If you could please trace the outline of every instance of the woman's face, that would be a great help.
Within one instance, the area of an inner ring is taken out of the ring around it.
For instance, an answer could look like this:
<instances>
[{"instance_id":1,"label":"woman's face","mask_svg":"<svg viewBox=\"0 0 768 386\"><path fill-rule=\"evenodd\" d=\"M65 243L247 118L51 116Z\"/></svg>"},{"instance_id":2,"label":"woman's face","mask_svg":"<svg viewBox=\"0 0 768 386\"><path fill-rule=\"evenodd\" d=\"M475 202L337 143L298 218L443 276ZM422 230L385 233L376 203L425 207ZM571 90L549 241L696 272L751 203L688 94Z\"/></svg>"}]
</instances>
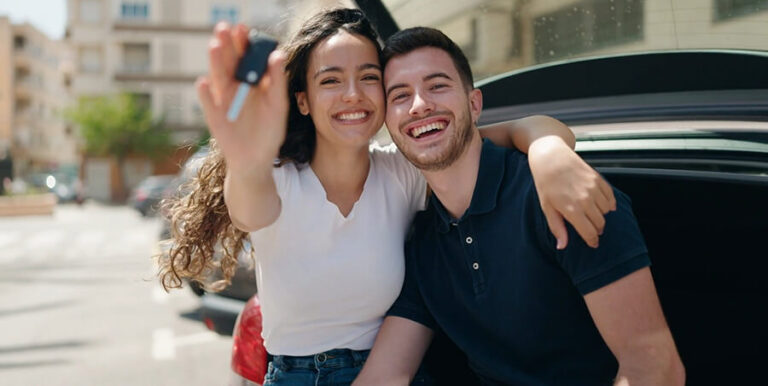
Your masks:
<instances>
[{"instance_id":1,"label":"woman's face","mask_svg":"<svg viewBox=\"0 0 768 386\"><path fill-rule=\"evenodd\" d=\"M355 147L368 146L369 140L381 127L383 123L385 106L382 84L382 74L376 48L367 38L341 31L320 42L311 52L307 74L307 91L296 93L297 102L301 113L311 115L317 131L318 146L324 142L334 145L343 145Z\"/></svg>"}]
</instances>

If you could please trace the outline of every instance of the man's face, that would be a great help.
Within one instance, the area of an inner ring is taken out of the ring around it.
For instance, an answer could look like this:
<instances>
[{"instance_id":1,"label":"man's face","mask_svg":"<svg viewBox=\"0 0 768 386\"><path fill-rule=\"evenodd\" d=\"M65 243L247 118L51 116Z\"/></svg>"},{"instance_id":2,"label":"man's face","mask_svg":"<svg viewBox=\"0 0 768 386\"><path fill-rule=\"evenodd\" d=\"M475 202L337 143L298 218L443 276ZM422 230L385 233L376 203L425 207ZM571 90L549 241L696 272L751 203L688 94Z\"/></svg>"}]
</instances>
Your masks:
<instances>
[{"instance_id":1,"label":"man's face","mask_svg":"<svg viewBox=\"0 0 768 386\"><path fill-rule=\"evenodd\" d=\"M440 170L446 168L462 155L469 144L473 131L473 123L479 116L482 106L482 99L480 91L475 89L468 91L464 86L457 70L450 56L445 51L432 47L424 47L393 58L387 63L384 78L387 106L385 121L391 137L405 157L418 168L424 170Z\"/></svg>"}]
</instances>

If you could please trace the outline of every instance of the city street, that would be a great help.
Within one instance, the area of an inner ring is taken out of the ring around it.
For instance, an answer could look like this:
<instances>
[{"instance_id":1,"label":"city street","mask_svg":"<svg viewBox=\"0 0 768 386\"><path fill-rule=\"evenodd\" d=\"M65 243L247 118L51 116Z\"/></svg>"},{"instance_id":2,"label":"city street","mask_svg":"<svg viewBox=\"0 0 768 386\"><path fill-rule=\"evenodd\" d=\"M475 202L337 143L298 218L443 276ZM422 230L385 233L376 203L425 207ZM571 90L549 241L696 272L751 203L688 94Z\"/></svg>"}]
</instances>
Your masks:
<instances>
[{"instance_id":1,"label":"city street","mask_svg":"<svg viewBox=\"0 0 768 386\"><path fill-rule=\"evenodd\" d=\"M222 337L208 331L197 317L198 299L186 288L166 294L158 284L150 257L156 247L160 220L143 218L132 208L88 203L82 206L71 204L58 206L53 216L0 217L0 384L6 386L53 385L223 385L229 375L230 337Z\"/></svg>"}]
</instances>

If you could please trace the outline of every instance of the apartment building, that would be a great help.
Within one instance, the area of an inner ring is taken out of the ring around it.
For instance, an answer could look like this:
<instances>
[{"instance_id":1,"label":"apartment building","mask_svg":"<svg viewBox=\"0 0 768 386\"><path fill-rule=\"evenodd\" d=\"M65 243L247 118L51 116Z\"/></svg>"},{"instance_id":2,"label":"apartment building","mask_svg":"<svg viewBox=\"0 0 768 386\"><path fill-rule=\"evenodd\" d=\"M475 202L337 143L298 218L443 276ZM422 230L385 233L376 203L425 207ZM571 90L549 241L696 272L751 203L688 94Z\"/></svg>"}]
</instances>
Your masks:
<instances>
[{"instance_id":1,"label":"apartment building","mask_svg":"<svg viewBox=\"0 0 768 386\"><path fill-rule=\"evenodd\" d=\"M768 0L502 0L443 0L437 8L435 2L426 0L384 0L401 28L420 25L432 26L442 30L460 44L469 58L477 78L546 62L589 56L652 50L717 48L763 50L768 50Z\"/></svg>"},{"instance_id":2,"label":"apartment building","mask_svg":"<svg viewBox=\"0 0 768 386\"><path fill-rule=\"evenodd\" d=\"M12 24L7 17L0 17L0 84L0 158L10 154L14 162L14 175L23 175L35 171L55 169L76 170L79 161L77 136L73 128L62 119L62 113L71 100L69 89L71 75L69 70L70 52L63 42L51 39L28 23Z\"/></svg>"},{"instance_id":3,"label":"apartment building","mask_svg":"<svg viewBox=\"0 0 768 386\"><path fill-rule=\"evenodd\" d=\"M213 27L219 21L240 23L276 34L282 33L283 25L279 22L285 15L285 0L67 0L67 25L65 39L72 49L74 60L72 91L75 97L107 95L124 92L132 93L149 106L156 118L162 118L166 127L171 130L173 142L180 145L197 142L206 131L203 116L194 88L195 78L208 72L207 48ZM82 171L89 197L104 200L120 200L124 192L119 187L116 165L111 160L88 158ZM146 159L130 159L120 174L126 188L131 188L149 174L172 173L186 153L181 152L163 165L154 164Z\"/></svg>"},{"instance_id":4,"label":"apartment building","mask_svg":"<svg viewBox=\"0 0 768 386\"><path fill-rule=\"evenodd\" d=\"M207 45L214 23L223 20L233 23L240 22L274 32L283 13L282 1L274 0L67 0L68 11L66 39L73 48L76 60L72 89L76 96L100 95L121 92L133 93L148 103L157 117L162 117L173 132L173 138L178 143L194 141L204 132L202 116L193 86L196 77L208 71Z\"/></svg>"}]
</instances>

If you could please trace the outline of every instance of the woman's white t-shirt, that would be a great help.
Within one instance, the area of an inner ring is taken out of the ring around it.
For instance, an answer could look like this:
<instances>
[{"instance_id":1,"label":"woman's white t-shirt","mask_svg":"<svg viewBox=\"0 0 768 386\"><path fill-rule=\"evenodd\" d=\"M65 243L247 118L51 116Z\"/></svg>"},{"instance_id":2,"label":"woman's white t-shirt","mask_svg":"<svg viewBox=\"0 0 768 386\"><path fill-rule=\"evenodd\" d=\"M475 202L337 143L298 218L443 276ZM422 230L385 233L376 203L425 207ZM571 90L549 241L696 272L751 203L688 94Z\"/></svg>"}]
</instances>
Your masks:
<instances>
[{"instance_id":1,"label":"woman's white t-shirt","mask_svg":"<svg viewBox=\"0 0 768 386\"><path fill-rule=\"evenodd\" d=\"M298 356L310 355L336 348L359 350L370 349L386 312L400 292L404 276L404 260L403 249L406 233L415 212L424 208L426 184L420 172L392 146L381 148L372 146L370 154L370 169L361 196L347 217L342 216L337 206L326 199L326 192L309 165L286 164L273 170L277 191L282 203L281 213L273 224L250 234L256 257L256 277L263 318L263 335L266 348L271 354Z\"/></svg>"}]
</instances>

